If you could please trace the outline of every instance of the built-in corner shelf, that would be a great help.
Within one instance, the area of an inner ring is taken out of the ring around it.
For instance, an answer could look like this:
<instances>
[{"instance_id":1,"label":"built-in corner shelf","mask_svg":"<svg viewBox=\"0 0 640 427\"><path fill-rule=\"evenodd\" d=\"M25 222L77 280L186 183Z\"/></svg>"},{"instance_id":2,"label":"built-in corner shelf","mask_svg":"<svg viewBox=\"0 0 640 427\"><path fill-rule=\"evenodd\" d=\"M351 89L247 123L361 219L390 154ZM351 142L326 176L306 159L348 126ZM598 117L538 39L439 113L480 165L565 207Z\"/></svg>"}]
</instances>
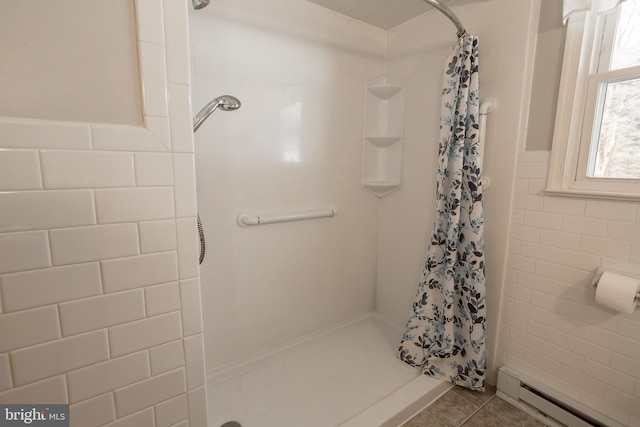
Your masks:
<instances>
[{"instance_id":1,"label":"built-in corner shelf","mask_svg":"<svg viewBox=\"0 0 640 427\"><path fill-rule=\"evenodd\" d=\"M363 160L362 183L365 188L380 197L384 196L400 188L401 182L402 151L404 115L404 85L384 75L377 78L368 84L365 93L365 136L363 142Z\"/></svg>"},{"instance_id":2,"label":"built-in corner shelf","mask_svg":"<svg viewBox=\"0 0 640 427\"><path fill-rule=\"evenodd\" d=\"M387 100L400 92L403 88L403 86L398 84L384 83L375 83L368 85L368 89L373 95L382 100Z\"/></svg>"},{"instance_id":3,"label":"built-in corner shelf","mask_svg":"<svg viewBox=\"0 0 640 427\"><path fill-rule=\"evenodd\" d=\"M366 139L373 144L379 147L386 147L395 143L401 140L403 136L366 136Z\"/></svg>"},{"instance_id":4,"label":"built-in corner shelf","mask_svg":"<svg viewBox=\"0 0 640 427\"><path fill-rule=\"evenodd\" d=\"M364 187L378 195L380 198L387 194L399 188L399 182L365 182Z\"/></svg>"}]
</instances>

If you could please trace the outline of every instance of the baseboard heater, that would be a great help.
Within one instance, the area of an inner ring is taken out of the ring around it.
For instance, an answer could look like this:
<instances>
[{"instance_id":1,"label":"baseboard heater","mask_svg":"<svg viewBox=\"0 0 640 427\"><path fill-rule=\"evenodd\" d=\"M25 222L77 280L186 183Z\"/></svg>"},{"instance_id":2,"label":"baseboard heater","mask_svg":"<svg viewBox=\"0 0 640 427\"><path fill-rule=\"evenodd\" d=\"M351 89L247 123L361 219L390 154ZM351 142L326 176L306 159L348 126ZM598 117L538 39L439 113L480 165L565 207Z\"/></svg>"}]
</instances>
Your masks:
<instances>
[{"instance_id":1,"label":"baseboard heater","mask_svg":"<svg viewBox=\"0 0 640 427\"><path fill-rule=\"evenodd\" d=\"M508 367L501 367L498 374L497 395L507 401L515 404L544 420L548 425L555 426L582 427L624 427L618 423L599 413L567 397L520 372L514 370Z\"/></svg>"}]
</instances>

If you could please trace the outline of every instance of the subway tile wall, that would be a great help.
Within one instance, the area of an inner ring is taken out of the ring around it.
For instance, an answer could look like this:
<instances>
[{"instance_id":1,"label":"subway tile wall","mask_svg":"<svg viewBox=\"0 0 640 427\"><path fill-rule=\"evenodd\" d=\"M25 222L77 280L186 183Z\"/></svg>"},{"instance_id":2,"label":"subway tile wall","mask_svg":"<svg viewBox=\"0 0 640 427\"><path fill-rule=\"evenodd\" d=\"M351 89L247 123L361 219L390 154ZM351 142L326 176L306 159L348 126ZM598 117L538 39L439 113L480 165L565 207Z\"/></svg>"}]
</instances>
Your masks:
<instances>
[{"instance_id":1,"label":"subway tile wall","mask_svg":"<svg viewBox=\"0 0 640 427\"><path fill-rule=\"evenodd\" d=\"M499 362L528 373L576 400L608 416L625 426L640 427L640 308L630 315L618 314L594 303L594 289L590 283L597 266L640 276L640 203L550 196L544 194L549 158L549 152L523 152L520 156L517 168L507 271L503 301L498 354Z\"/></svg>"},{"instance_id":2,"label":"subway tile wall","mask_svg":"<svg viewBox=\"0 0 640 427\"><path fill-rule=\"evenodd\" d=\"M197 241L194 158L191 125L187 14L187 0L136 1L141 71L145 83L144 100L145 127L56 122L0 118L0 403L70 403L72 427L111 426L197 427L206 425L205 375Z\"/></svg>"}]
</instances>

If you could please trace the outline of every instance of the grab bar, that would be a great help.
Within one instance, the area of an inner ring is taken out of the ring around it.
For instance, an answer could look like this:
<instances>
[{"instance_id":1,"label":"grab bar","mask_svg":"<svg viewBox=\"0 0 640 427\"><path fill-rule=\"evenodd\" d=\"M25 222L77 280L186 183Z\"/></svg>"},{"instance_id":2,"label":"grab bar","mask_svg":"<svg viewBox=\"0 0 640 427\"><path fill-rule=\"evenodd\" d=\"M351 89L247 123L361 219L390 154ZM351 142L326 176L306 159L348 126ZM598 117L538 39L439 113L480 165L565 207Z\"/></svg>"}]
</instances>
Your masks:
<instances>
[{"instance_id":1,"label":"grab bar","mask_svg":"<svg viewBox=\"0 0 640 427\"><path fill-rule=\"evenodd\" d=\"M285 222L296 221L320 218L334 217L338 212L336 206L328 209L314 211L267 216L261 215L250 216L246 214L241 214L237 217L237 221L240 226L249 226Z\"/></svg>"},{"instance_id":2,"label":"grab bar","mask_svg":"<svg viewBox=\"0 0 640 427\"><path fill-rule=\"evenodd\" d=\"M494 111L497 107L497 102L495 98L487 98L480 103L479 110L479 121L480 133L479 137L480 153L480 166L482 167L484 162L485 144L486 127L486 123L487 115ZM483 190L489 189L491 182L490 178L486 175L482 177L482 184Z\"/></svg>"}]
</instances>

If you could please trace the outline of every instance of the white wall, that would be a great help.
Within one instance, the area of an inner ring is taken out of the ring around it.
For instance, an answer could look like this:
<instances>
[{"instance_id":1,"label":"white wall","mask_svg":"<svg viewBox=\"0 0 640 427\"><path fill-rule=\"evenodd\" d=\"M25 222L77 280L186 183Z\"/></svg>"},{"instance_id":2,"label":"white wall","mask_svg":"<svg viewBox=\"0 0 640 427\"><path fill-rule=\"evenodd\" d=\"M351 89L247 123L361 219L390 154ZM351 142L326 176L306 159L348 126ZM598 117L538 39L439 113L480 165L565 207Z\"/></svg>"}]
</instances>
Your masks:
<instances>
[{"instance_id":1,"label":"white wall","mask_svg":"<svg viewBox=\"0 0 640 427\"><path fill-rule=\"evenodd\" d=\"M194 159L190 120L187 15L187 0L167 0L163 2L138 2L138 38L145 91L143 102L146 127L136 127L7 118L0 118L0 329L0 403L41 404L70 403L71 426L206 426L206 400L202 328L196 245ZM63 22L64 16L51 15L49 19Z\"/></svg>"},{"instance_id":2,"label":"white wall","mask_svg":"<svg viewBox=\"0 0 640 427\"><path fill-rule=\"evenodd\" d=\"M433 225L438 127L444 62L455 42L455 29L447 19L435 11L419 17L389 31L388 48L388 74L407 83L407 97L402 188L383 199L380 212L380 237L376 307L378 311L396 323L405 324L409 315L426 256L428 241ZM522 88L526 86L529 67L527 63L532 32L538 27L533 19L535 10L531 1L495 0L457 5L454 1L449 5L471 33L479 36L480 98L495 97L499 108L488 117L484 173L491 178L491 188L485 191L485 232L488 321L487 344L491 383L496 369L494 355L505 257L516 147L523 134L520 122L523 109L527 102Z\"/></svg>"},{"instance_id":3,"label":"white wall","mask_svg":"<svg viewBox=\"0 0 640 427\"><path fill-rule=\"evenodd\" d=\"M527 151L550 150L552 141L561 71L566 29L562 22L562 2L541 2L540 13L536 42L536 53L532 86L536 88L531 94L529 120L528 118L526 147Z\"/></svg>"},{"instance_id":4,"label":"white wall","mask_svg":"<svg viewBox=\"0 0 640 427\"><path fill-rule=\"evenodd\" d=\"M507 269L497 361L520 370L555 388L592 409L599 411L625 426L640 426L640 310L630 315L621 315L596 305L590 281L596 268L601 267L636 275L640 274L640 211L638 203L576 198L546 196L543 191L546 181L549 158L549 151L534 151L538 147L551 147L552 133L548 112L555 110L558 75L554 75L562 63L558 54L564 38L563 29L557 27L560 11L558 5L542 2L529 120L526 151L520 152L515 183Z\"/></svg>"},{"instance_id":5,"label":"white wall","mask_svg":"<svg viewBox=\"0 0 640 427\"><path fill-rule=\"evenodd\" d=\"M118 0L106 2L99 0L64 0L40 3L35 7L31 2L11 1L0 2L0 57L7 59L0 61L0 91L2 98L0 105L0 116L25 117L43 119L140 125L142 121L139 83L134 2L130 0ZM61 17L54 20L52 16Z\"/></svg>"},{"instance_id":6,"label":"white wall","mask_svg":"<svg viewBox=\"0 0 640 427\"><path fill-rule=\"evenodd\" d=\"M640 274L640 204L635 202L621 202L602 200L546 196L543 192L547 175L549 151L528 151L520 154L516 180L508 263L498 357L499 361L530 374L593 409L601 412L626 426L640 426L640 309L629 315L623 315L594 304L594 290L590 284L594 271L600 266L634 275Z\"/></svg>"},{"instance_id":7,"label":"white wall","mask_svg":"<svg viewBox=\"0 0 640 427\"><path fill-rule=\"evenodd\" d=\"M207 366L209 370L337 324L374 308L377 234L377 198L360 187L365 83L384 72L385 32L302 0L221 0L200 11L190 12L194 111L200 109L210 100L224 93L238 97L244 105L235 112L216 111L196 134L198 206L207 237L207 255L201 268ZM264 215L330 208L335 205L340 209L336 218L241 228L235 220L241 212Z\"/></svg>"}]
</instances>

